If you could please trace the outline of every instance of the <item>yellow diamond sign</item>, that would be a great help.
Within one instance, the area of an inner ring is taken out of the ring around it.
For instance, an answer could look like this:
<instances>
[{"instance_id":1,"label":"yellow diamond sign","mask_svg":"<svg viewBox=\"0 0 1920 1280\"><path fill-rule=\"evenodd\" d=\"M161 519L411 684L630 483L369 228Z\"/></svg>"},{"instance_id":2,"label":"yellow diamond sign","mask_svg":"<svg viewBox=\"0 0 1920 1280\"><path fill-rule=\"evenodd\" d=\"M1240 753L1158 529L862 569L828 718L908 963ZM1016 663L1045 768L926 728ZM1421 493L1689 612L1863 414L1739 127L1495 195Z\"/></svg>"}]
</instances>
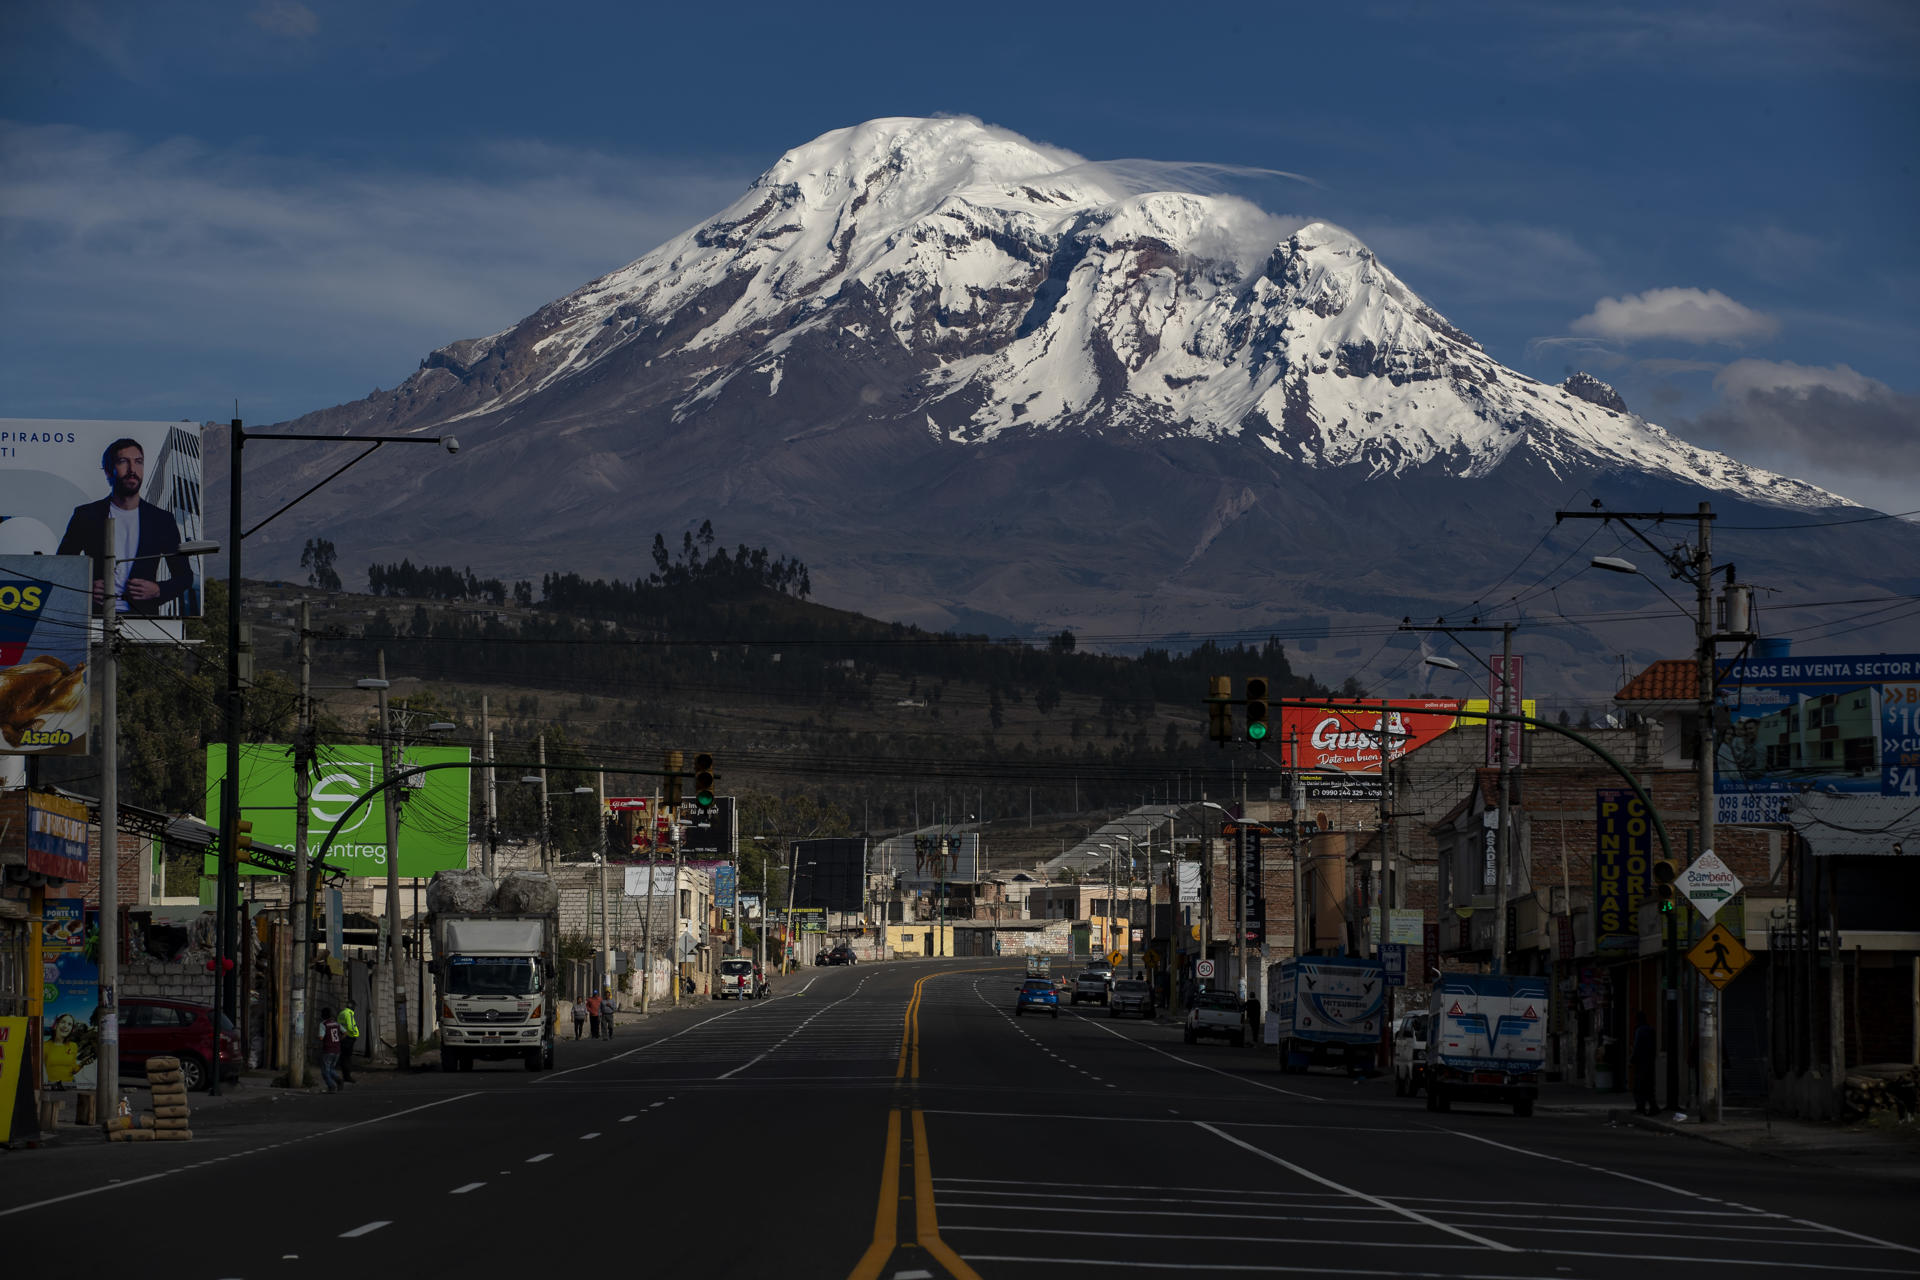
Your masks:
<instances>
[{"instance_id":1,"label":"yellow diamond sign","mask_svg":"<svg viewBox=\"0 0 1920 1280\"><path fill-rule=\"evenodd\" d=\"M1716 989L1723 988L1751 962L1753 956L1736 937L1722 925L1716 924L1687 952L1687 958Z\"/></svg>"}]
</instances>

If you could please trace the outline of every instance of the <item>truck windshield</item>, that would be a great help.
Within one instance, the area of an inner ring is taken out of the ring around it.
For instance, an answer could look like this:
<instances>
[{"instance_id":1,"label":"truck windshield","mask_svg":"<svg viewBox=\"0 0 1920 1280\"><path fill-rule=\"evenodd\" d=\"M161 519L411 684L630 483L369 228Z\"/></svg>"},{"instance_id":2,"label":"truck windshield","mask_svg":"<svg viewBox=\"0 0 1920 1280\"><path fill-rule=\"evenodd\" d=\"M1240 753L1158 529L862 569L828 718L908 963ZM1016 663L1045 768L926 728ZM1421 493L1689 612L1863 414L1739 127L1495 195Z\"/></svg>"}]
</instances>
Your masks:
<instances>
[{"instance_id":1,"label":"truck windshield","mask_svg":"<svg viewBox=\"0 0 1920 1280\"><path fill-rule=\"evenodd\" d=\"M539 970L530 957L454 957L448 968L448 993L457 996L526 996L540 991Z\"/></svg>"}]
</instances>

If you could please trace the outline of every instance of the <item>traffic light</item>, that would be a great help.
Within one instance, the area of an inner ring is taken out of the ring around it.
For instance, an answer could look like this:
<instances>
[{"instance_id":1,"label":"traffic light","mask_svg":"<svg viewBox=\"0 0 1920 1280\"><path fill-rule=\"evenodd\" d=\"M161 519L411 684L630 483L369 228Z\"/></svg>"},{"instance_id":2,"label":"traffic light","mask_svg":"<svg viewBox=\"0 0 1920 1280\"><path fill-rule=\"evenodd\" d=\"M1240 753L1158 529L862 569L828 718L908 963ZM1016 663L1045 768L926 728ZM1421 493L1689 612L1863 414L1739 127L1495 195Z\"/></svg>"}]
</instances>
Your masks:
<instances>
[{"instance_id":1,"label":"traffic light","mask_svg":"<svg viewBox=\"0 0 1920 1280\"><path fill-rule=\"evenodd\" d=\"M665 753L663 798L666 812L670 814L676 812L682 801L682 785L681 772L684 766L684 756L680 751L669 751Z\"/></svg>"},{"instance_id":2,"label":"traffic light","mask_svg":"<svg viewBox=\"0 0 1920 1280\"><path fill-rule=\"evenodd\" d=\"M713 786L715 781L714 758L711 754L702 752L695 756L694 769L695 802L700 809L711 809L714 804Z\"/></svg>"},{"instance_id":3,"label":"traffic light","mask_svg":"<svg viewBox=\"0 0 1920 1280\"><path fill-rule=\"evenodd\" d=\"M1209 738L1223 745L1232 738L1232 682L1230 677L1209 677L1208 709L1209 719Z\"/></svg>"},{"instance_id":4,"label":"traffic light","mask_svg":"<svg viewBox=\"0 0 1920 1280\"><path fill-rule=\"evenodd\" d=\"M1679 869L1677 863L1670 859L1654 859L1651 870L1658 910L1663 913L1675 911L1677 898L1676 878Z\"/></svg>"},{"instance_id":5,"label":"traffic light","mask_svg":"<svg viewBox=\"0 0 1920 1280\"><path fill-rule=\"evenodd\" d=\"M253 837L249 834L253 828L253 822L244 819L236 821L233 855L236 862L242 864L252 864Z\"/></svg>"},{"instance_id":6,"label":"traffic light","mask_svg":"<svg viewBox=\"0 0 1920 1280\"><path fill-rule=\"evenodd\" d=\"M1268 680L1263 677L1250 677L1246 682L1246 730L1248 739L1257 744L1264 742L1268 735Z\"/></svg>"}]
</instances>

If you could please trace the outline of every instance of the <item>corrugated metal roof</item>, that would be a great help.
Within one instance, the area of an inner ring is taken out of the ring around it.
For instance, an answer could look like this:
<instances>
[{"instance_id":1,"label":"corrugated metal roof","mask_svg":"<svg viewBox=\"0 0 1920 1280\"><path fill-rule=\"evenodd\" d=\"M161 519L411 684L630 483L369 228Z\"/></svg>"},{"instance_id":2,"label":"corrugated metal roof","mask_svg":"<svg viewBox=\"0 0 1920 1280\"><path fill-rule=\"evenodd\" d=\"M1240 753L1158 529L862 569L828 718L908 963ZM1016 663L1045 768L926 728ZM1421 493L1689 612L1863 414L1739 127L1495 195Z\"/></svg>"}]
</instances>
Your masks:
<instances>
[{"instance_id":1,"label":"corrugated metal roof","mask_svg":"<svg viewBox=\"0 0 1920 1280\"><path fill-rule=\"evenodd\" d=\"M1920 857L1920 802L1911 798L1864 794L1832 794L1808 792L1793 795L1786 818L1816 856L1897 856Z\"/></svg>"}]
</instances>

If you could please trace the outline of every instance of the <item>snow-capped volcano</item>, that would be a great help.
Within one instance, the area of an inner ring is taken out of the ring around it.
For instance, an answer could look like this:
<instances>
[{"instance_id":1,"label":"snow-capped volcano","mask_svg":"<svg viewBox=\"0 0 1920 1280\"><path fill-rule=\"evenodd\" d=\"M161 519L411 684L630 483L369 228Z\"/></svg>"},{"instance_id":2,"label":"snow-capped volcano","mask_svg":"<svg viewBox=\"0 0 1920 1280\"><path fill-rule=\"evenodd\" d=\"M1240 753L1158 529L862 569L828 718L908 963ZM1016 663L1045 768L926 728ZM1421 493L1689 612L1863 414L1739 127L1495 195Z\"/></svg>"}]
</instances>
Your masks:
<instances>
[{"instance_id":1,"label":"snow-capped volcano","mask_svg":"<svg viewBox=\"0 0 1920 1280\"><path fill-rule=\"evenodd\" d=\"M1158 188L1137 165L1099 165L966 118L878 120L827 134L784 155L728 209L500 332L441 347L398 389L300 419L305 431L456 430L466 448L444 472L363 468L327 490L344 561L399 557L535 577L551 569L644 576L650 536L711 518L723 537L762 543L809 563L817 597L886 617L1004 632L1069 625L1117 635L1271 628L1307 649L1367 620L1454 611L1539 540L1555 506L1602 496L1617 508L1712 500L1718 510L1843 507L1843 498L1675 439L1591 377L1552 387L1505 368L1415 294L1350 233L1320 220L1281 221L1239 198ZM1741 558L1742 571L1780 564L1779 583L1831 581L1834 549L1776 537ZM1608 645L1583 637L1559 657L1570 668L1607 665ZM318 458L260 483L303 487L334 464ZM265 530L268 564L297 557L296 530ZM1887 555L1863 544L1848 559L1865 582Z\"/></svg>"},{"instance_id":2,"label":"snow-capped volcano","mask_svg":"<svg viewBox=\"0 0 1920 1280\"><path fill-rule=\"evenodd\" d=\"M907 412L943 441L980 444L1014 432L1081 430L1249 439L1287 460L1396 474L1432 463L1451 476L1481 476L1523 446L1554 468L1620 465L1773 502L1831 504L1834 496L1684 444L1655 425L1506 369L1419 298L1351 234L1324 221L1274 235L1278 222L1240 199L1172 191L1130 192L1095 165L967 119L884 119L833 132L785 155L729 209L503 332L438 351L402 392L473 416L510 408L635 350L676 361L680 379L666 388L676 420L691 420L731 389L780 396L790 362L827 346L884 344L889 359L919 366Z\"/></svg>"}]
</instances>

